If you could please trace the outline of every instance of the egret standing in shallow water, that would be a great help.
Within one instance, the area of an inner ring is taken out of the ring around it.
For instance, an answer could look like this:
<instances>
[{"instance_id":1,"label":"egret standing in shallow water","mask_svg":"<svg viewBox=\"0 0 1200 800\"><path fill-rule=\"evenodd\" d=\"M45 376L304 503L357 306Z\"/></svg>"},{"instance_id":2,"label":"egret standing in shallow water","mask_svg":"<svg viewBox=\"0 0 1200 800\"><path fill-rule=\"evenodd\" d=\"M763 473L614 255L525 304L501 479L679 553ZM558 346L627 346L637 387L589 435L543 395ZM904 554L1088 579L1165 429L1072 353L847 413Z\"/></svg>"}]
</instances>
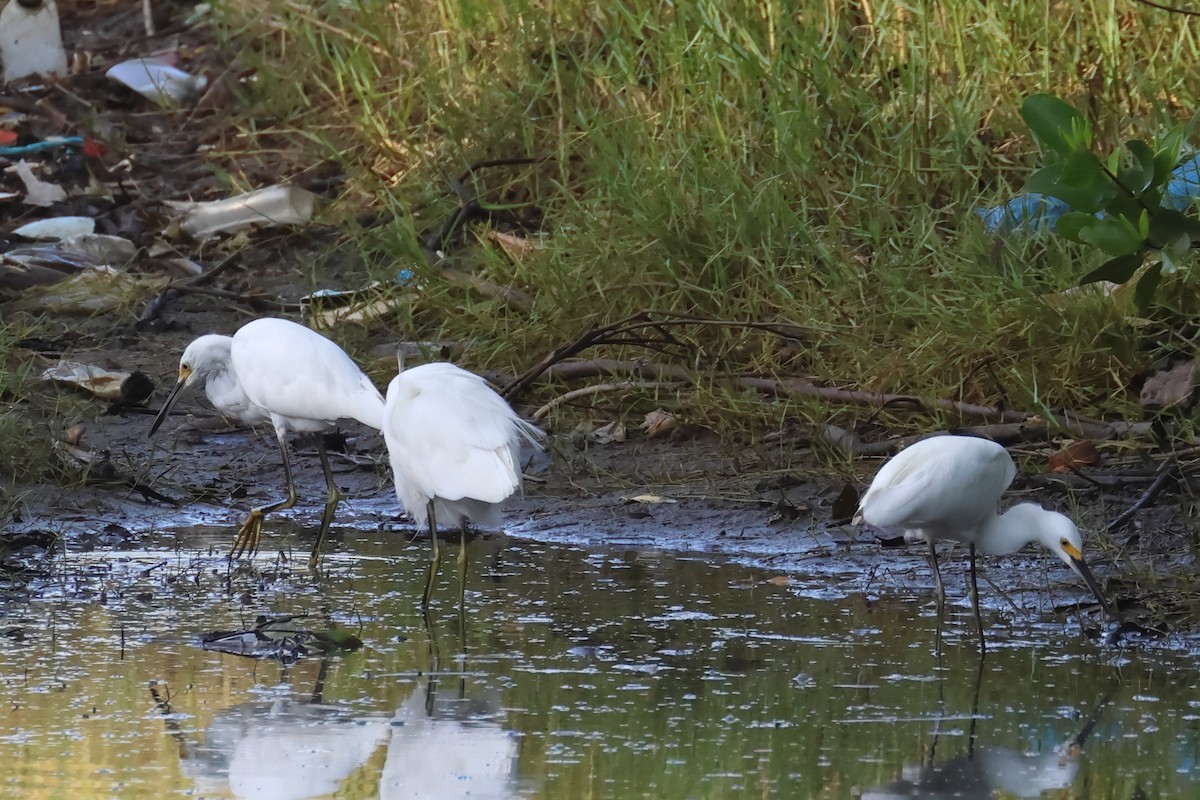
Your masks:
<instances>
[{"instance_id":1,"label":"egret standing in shallow water","mask_svg":"<svg viewBox=\"0 0 1200 800\"><path fill-rule=\"evenodd\" d=\"M970 545L970 582L973 608L980 634L981 649L986 649L979 605L976 571L976 551L986 554L1011 554L1031 542L1039 543L1059 557L1081 577L1110 617L1111 610L1082 556L1082 540L1076 525L1067 517L1029 502L1015 505L1003 514L997 514L998 501L1016 475L1016 466L1004 447L995 442L970 436L942 435L920 440L893 457L880 469L862 499L854 522L863 521L882 528L904 528L908 534L927 540L939 598L939 615L944 608L945 594L936 558L935 539L950 539Z\"/></svg>"},{"instance_id":2,"label":"egret standing in shallow water","mask_svg":"<svg viewBox=\"0 0 1200 800\"><path fill-rule=\"evenodd\" d=\"M321 434L333 428L340 419L351 418L378 430L383 424L384 397L348 355L335 343L302 325L282 319L264 318L247 323L232 336L205 335L192 342L181 356L177 382L150 429L151 436L160 427L181 392L203 379L207 396L217 410L250 424L269 420L275 430L282 457L288 498L254 509L240 528L229 558L257 552L264 514L294 506L298 500L286 443L287 432L312 433L323 468L328 491L318 537L309 561L312 568L318 561L322 543L341 495L336 485Z\"/></svg>"},{"instance_id":3,"label":"egret standing in shallow water","mask_svg":"<svg viewBox=\"0 0 1200 800\"><path fill-rule=\"evenodd\" d=\"M382 431L388 448L398 500L420 528L428 522L432 545L432 559L421 606L427 607L440 558L437 535L437 520L459 526L462 538L458 559L461 601L465 587L467 527L498 528L500 523L499 505L521 487L520 451L523 440L534 444L543 434L538 428L522 420L503 399L480 377L449 363L432 363L401 370L388 387Z\"/></svg>"}]
</instances>

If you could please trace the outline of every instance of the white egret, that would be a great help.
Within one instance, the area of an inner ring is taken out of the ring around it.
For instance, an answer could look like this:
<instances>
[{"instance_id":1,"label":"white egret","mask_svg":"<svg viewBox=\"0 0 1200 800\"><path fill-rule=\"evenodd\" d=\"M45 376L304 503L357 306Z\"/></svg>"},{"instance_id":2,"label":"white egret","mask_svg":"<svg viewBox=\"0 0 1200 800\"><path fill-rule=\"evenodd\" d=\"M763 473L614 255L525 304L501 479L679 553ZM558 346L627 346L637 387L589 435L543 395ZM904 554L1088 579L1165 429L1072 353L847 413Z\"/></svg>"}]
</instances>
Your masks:
<instances>
[{"instance_id":1,"label":"white egret","mask_svg":"<svg viewBox=\"0 0 1200 800\"><path fill-rule=\"evenodd\" d=\"M432 560L421 606L427 607L440 559L437 536L437 520L452 522L460 528L462 545L458 558L460 588L465 589L467 527L498 528L500 523L499 505L521 487L520 450L522 441L534 443L544 434L521 418L481 377L448 363L431 363L400 371L388 387L382 430L387 445L399 502L419 527L428 523L432 544Z\"/></svg>"},{"instance_id":2,"label":"white egret","mask_svg":"<svg viewBox=\"0 0 1200 800\"><path fill-rule=\"evenodd\" d=\"M998 501L1016 475L1016 466L1004 447L990 440L960 435L942 435L920 440L897 454L882 467L863 496L854 522L864 521L878 527L904 529L908 535L927 541L939 597L939 612L944 606L945 594L936 558L935 539L950 539L970 545L970 580L973 608L980 631L981 649L985 649L976 575L976 552L1001 555L1013 553L1034 541L1054 553L1082 578L1107 614L1113 614L1082 556L1082 539L1073 520L1032 503L1021 503L998 515Z\"/></svg>"},{"instance_id":3,"label":"white egret","mask_svg":"<svg viewBox=\"0 0 1200 800\"><path fill-rule=\"evenodd\" d=\"M302 325L282 319L264 318L248 322L231 337L215 335L202 336L187 346L179 363L178 380L151 427L151 436L160 427L181 392L203 379L208 398L219 412L251 424L270 420L280 446L288 494L286 499L253 509L239 531L229 558L257 552L264 514L295 506L297 498L286 441L287 432L313 433L328 491L318 536L310 558L310 568L317 564L323 540L341 496L334 479L321 434L333 428L339 419L354 419L376 429L382 428L384 400L379 391L340 346Z\"/></svg>"}]
</instances>

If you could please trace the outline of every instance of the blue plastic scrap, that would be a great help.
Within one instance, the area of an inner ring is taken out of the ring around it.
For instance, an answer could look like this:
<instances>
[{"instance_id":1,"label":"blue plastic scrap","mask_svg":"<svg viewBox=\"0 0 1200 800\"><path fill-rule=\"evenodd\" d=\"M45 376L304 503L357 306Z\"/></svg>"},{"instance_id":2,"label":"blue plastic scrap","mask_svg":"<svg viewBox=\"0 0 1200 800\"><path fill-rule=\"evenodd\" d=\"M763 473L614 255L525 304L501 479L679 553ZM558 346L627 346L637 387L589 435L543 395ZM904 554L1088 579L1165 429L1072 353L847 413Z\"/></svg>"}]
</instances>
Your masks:
<instances>
[{"instance_id":1,"label":"blue plastic scrap","mask_svg":"<svg viewBox=\"0 0 1200 800\"><path fill-rule=\"evenodd\" d=\"M43 140L25 145L0 147L0 156L20 156L36 152L74 145L82 145L84 141L83 137L63 137Z\"/></svg>"},{"instance_id":2,"label":"blue plastic scrap","mask_svg":"<svg viewBox=\"0 0 1200 800\"><path fill-rule=\"evenodd\" d=\"M974 209L988 232L1004 234L1019 230L1035 232L1047 229L1053 230L1055 223L1072 208L1062 200L1038 193L1022 193L1003 204L995 207ZM1200 155L1196 155L1176 167L1172 173L1173 177L1168 183L1162 206L1184 212L1200 198Z\"/></svg>"}]
</instances>

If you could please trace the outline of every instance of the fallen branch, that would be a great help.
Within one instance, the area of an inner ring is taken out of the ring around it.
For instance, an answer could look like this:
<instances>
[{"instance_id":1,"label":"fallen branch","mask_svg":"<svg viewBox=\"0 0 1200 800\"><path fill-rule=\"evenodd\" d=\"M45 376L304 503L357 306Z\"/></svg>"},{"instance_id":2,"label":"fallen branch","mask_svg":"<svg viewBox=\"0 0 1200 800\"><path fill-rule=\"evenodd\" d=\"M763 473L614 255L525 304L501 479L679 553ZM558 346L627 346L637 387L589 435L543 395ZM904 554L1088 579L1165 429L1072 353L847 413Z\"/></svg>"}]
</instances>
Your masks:
<instances>
[{"instance_id":1,"label":"fallen branch","mask_svg":"<svg viewBox=\"0 0 1200 800\"><path fill-rule=\"evenodd\" d=\"M627 381L618 383L596 384L571 391L557 397L536 410L532 416L533 421L538 421L545 417L548 413L558 406L580 398L609 392L634 389L649 389L674 388L685 385L678 381Z\"/></svg>"},{"instance_id":2,"label":"fallen branch","mask_svg":"<svg viewBox=\"0 0 1200 800\"><path fill-rule=\"evenodd\" d=\"M648 310L637 313L612 323L589 328L572 341L553 350L536 365L504 386L500 393L511 402L550 369L591 347L599 345L626 345L639 346L660 352L670 348L677 349L683 345L669 332L670 328L682 326L731 327L768 332L790 339L802 339L808 330L792 323L766 323L700 318L674 313ZM591 363L598 365L616 365L635 362L620 362L597 360ZM641 331L657 335L639 338L629 335ZM681 377L680 380L695 380ZM691 375L685 371L681 375Z\"/></svg>"},{"instance_id":3,"label":"fallen branch","mask_svg":"<svg viewBox=\"0 0 1200 800\"><path fill-rule=\"evenodd\" d=\"M704 380L752 390L769 396L792 397L816 397L831 403L905 409L927 413L932 409L949 411L961 419L993 420L983 424L955 428L953 432L986 437L1005 445L1034 441L1045 441L1062 434L1094 440L1108 440L1146 434L1151 423L1106 422L1090 419L1068 411L1049 417L1030 412L1011 410L947 400L936 400L932 405L914 396L855 391L818 386L804 379L788 378L781 379L723 374L701 376L681 366L650 362L604 359L544 362L508 384L504 390L514 392L542 376L569 380L588 377L621 376L649 381L695 385ZM922 437L907 437L876 443L867 443L840 434L830 437L838 450L855 455L886 455ZM623 321L620 326L589 330L589 334L607 337L631 327ZM819 431L818 437L830 438Z\"/></svg>"},{"instance_id":4,"label":"fallen branch","mask_svg":"<svg viewBox=\"0 0 1200 800\"><path fill-rule=\"evenodd\" d=\"M1176 461L1175 456L1170 456L1159 466L1156 476L1151 484L1130 507L1115 518L1107 527L1107 532L1111 534L1120 529L1130 522L1138 511L1152 501L1162 491L1171 475L1171 469Z\"/></svg>"}]
</instances>

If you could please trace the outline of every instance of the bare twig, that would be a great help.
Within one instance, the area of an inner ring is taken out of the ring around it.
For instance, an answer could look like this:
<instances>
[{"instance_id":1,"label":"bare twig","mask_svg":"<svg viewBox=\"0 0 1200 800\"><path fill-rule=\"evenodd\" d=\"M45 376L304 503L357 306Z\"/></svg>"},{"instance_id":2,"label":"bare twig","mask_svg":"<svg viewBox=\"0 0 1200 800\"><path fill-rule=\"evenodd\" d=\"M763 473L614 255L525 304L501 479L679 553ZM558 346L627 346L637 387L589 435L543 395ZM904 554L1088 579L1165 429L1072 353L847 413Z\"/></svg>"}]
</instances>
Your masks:
<instances>
[{"instance_id":1,"label":"bare twig","mask_svg":"<svg viewBox=\"0 0 1200 800\"><path fill-rule=\"evenodd\" d=\"M1180 8L1159 3L1152 0L1133 0L1136 2L1149 7L1175 14L1192 17L1200 17L1200 12Z\"/></svg>"},{"instance_id":2,"label":"bare twig","mask_svg":"<svg viewBox=\"0 0 1200 800\"><path fill-rule=\"evenodd\" d=\"M536 410L532 416L533 421L539 421L559 405L584 397L610 392L635 389L648 389L677 388L686 384L679 381L626 381L616 383L596 384L571 391L557 397Z\"/></svg>"},{"instance_id":3,"label":"bare twig","mask_svg":"<svg viewBox=\"0 0 1200 800\"><path fill-rule=\"evenodd\" d=\"M1115 518L1107 527L1107 532L1111 534L1120 529L1130 522L1138 511L1152 501L1162 491L1171 475L1171 468L1176 464L1176 457L1172 455L1163 461L1159 468L1158 473L1150 485L1131 506Z\"/></svg>"},{"instance_id":4,"label":"bare twig","mask_svg":"<svg viewBox=\"0 0 1200 800\"><path fill-rule=\"evenodd\" d=\"M679 346L679 342L669 333L668 328L684 326L731 327L768 332L791 339L802 339L807 330L793 323L765 323L730 320L707 319L672 313L648 310L634 314L612 323L592 327L580 334L576 339L553 350L536 365L504 386L501 394L511 401L518 396L553 366L575 356L593 346L605 344L636 345L653 349L664 345ZM635 338L626 336L639 331L659 334L652 338ZM596 364L611 364L620 363L596 360Z\"/></svg>"}]
</instances>

